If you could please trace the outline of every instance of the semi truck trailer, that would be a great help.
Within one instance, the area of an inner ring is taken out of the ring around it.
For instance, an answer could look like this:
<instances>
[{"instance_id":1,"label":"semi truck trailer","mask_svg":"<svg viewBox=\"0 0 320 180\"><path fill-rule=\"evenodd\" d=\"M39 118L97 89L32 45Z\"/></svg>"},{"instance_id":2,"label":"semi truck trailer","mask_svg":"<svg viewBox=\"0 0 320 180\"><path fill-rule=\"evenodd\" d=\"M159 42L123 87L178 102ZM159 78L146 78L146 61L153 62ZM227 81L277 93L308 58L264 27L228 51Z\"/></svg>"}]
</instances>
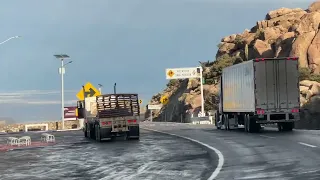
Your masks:
<instances>
[{"instance_id":1,"label":"semi truck trailer","mask_svg":"<svg viewBox=\"0 0 320 180\"><path fill-rule=\"evenodd\" d=\"M137 94L105 94L94 97L90 97L86 98L82 101L78 101L78 110L80 118L84 118L83 124L84 122L83 128L84 136L87 138L93 139L99 142L106 140L112 140L116 137L122 137L126 140L130 139L134 139L138 140L140 136L139 121L140 123L140 109Z\"/></svg>"},{"instance_id":2,"label":"semi truck trailer","mask_svg":"<svg viewBox=\"0 0 320 180\"><path fill-rule=\"evenodd\" d=\"M286 57L282 58L258 58L230 66L223 69L221 77L220 76L219 94L217 99L219 107L215 115L217 129L223 129L228 130L238 128L242 126L246 132L259 132L262 124L277 124L279 131L291 131L294 127L294 122L300 120L300 99L299 82L298 59L297 57Z\"/></svg>"}]
</instances>

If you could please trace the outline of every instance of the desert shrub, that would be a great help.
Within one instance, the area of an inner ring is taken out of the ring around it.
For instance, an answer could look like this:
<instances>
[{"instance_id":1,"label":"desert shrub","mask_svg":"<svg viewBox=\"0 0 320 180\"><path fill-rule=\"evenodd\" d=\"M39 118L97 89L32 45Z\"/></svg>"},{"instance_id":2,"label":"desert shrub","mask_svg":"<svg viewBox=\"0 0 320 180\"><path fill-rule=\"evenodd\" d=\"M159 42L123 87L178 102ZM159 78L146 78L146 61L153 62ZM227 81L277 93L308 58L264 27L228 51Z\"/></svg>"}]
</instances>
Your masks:
<instances>
[{"instance_id":1,"label":"desert shrub","mask_svg":"<svg viewBox=\"0 0 320 180\"><path fill-rule=\"evenodd\" d=\"M320 75L318 74L313 74L309 68L306 68L302 67L304 68L299 68L299 77L300 81L303 80L308 80L320 82Z\"/></svg>"},{"instance_id":2,"label":"desert shrub","mask_svg":"<svg viewBox=\"0 0 320 180\"><path fill-rule=\"evenodd\" d=\"M262 29L258 29L255 34L254 38L256 39L260 39L263 40L264 38L264 30Z\"/></svg>"}]
</instances>

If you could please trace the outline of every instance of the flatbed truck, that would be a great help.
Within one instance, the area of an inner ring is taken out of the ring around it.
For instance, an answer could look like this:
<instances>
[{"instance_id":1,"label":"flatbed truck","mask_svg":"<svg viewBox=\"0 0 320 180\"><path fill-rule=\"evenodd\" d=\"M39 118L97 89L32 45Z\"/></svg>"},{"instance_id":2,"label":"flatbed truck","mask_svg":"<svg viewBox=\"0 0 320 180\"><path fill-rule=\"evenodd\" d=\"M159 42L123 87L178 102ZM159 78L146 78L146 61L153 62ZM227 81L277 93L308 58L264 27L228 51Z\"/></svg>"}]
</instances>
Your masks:
<instances>
[{"instance_id":1,"label":"flatbed truck","mask_svg":"<svg viewBox=\"0 0 320 180\"><path fill-rule=\"evenodd\" d=\"M299 82L298 59L297 57L284 57L282 58L258 58L230 66L223 69L220 81L218 100L219 107L215 115L215 122L217 129L223 129L227 130L239 128L241 126L243 126L246 132L259 132L262 124L277 124L278 130L281 131L291 131L294 127L294 122L300 120L300 99Z\"/></svg>"},{"instance_id":2,"label":"flatbed truck","mask_svg":"<svg viewBox=\"0 0 320 180\"><path fill-rule=\"evenodd\" d=\"M116 137L122 137L126 140L133 139L139 140L140 136L139 121L140 123L140 110L138 96L137 94L105 94L94 97L87 97L82 101L78 101L78 110L80 118L84 118L83 127L84 137L88 138L93 139L99 142L106 140L112 140Z\"/></svg>"}]
</instances>

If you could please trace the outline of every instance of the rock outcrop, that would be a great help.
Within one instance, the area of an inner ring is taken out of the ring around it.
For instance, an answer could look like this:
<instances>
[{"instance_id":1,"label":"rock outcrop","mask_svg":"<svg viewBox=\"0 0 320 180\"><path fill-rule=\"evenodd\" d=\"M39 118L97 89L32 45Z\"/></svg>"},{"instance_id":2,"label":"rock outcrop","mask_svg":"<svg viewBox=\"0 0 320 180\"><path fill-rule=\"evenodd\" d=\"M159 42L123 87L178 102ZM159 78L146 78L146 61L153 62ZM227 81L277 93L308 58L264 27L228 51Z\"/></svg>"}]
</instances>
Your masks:
<instances>
[{"instance_id":1,"label":"rock outcrop","mask_svg":"<svg viewBox=\"0 0 320 180\"><path fill-rule=\"evenodd\" d=\"M288 8L282 8L268 12L264 20L256 22L256 25L249 30L247 28L243 33L229 35L222 38L218 46L218 50L216 54L216 60L212 62L203 63L204 70L203 77L206 81L205 90L205 103L206 109L215 109L217 105L212 102L213 97L217 95L217 80L221 74L222 68L248 60L261 57L265 58L284 57L299 57L300 85L300 101L303 108L302 117L304 119L316 121L320 110L320 44L320 1L311 4L307 10L299 8L292 9ZM165 93L174 94L176 95L170 97L175 97L173 103L179 104L182 108L180 114L187 112L193 112L199 110L200 104L199 81L190 80L187 85L181 86L178 82L170 93L166 90ZM316 122L312 122L312 127L318 127L320 130L320 120ZM169 108L165 106L159 113L167 112ZM153 103L159 103L159 101L155 101L155 97ZM299 126L303 126L303 121ZM176 121L174 118L170 121Z\"/></svg>"},{"instance_id":2,"label":"rock outcrop","mask_svg":"<svg viewBox=\"0 0 320 180\"><path fill-rule=\"evenodd\" d=\"M246 30L243 33L230 35L222 38L216 58L218 58L225 54L234 55L234 52L240 51L244 51L244 47L248 44L248 57L281 57L292 56L299 57L299 63L300 67L310 68L313 73L320 74L320 46L317 44L320 43L320 34L319 30L320 20L320 2L318 1L310 5L310 7L306 10L298 8L293 9L285 8L281 8L277 10L270 11L266 16L265 20L259 21L256 24L250 31Z\"/></svg>"}]
</instances>

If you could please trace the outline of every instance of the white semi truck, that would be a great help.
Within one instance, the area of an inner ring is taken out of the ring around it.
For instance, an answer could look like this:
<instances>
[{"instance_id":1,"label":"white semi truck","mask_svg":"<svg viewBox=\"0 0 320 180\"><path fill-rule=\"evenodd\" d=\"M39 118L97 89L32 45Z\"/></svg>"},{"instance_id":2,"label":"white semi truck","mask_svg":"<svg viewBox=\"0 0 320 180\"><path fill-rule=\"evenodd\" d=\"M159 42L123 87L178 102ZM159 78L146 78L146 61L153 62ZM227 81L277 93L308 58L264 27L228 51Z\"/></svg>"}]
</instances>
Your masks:
<instances>
[{"instance_id":1,"label":"white semi truck","mask_svg":"<svg viewBox=\"0 0 320 180\"><path fill-rule=\"evenodd\" d=\"M119 136L125 139L139 139L140 135L139 123L140 121L140 109L139 102L137 94L106 94L95 97L89 97L82 101L78 101L78 113L79 118L84 118L84 127L83 125L84 136L89 138L94 139L100 142L104 140L111 140Z\"/></svg>"},{"instance_id":2,"label":"white semi truck","mask_svg":"<svg viewBox=\"0 0 320 180\"><path fill-rule=\"evenodd\" d=\"M227 67L222 70L222 74L220 78L220 87L218 99L219 107L215 117L216 119L216 127L219 129L223 129L227 130L241 127L238 125L243 125L246 132L258 132L261 128L261 124L278 124L278 131L291 131L294 126L294 122L300 120L300 102L299 81L298 58L294 57L285 57L283 58L259 58L237 64Z\"/></svg>"}]
</instances>

